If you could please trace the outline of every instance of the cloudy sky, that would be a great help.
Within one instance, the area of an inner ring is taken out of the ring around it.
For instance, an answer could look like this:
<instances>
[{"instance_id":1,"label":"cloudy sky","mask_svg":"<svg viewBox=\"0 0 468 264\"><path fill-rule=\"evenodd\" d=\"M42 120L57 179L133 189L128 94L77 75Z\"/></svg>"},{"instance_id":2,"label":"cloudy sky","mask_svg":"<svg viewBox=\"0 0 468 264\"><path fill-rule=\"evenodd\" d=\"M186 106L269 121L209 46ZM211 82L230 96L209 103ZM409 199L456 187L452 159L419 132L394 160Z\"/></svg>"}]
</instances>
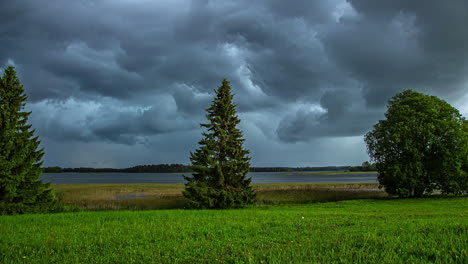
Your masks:
<instances>
[{"instance_id":1,"label":"cloudy sky","mask_svg":"<svg viewBox=\"0 0 468 264\"><path fill-rule=\"evenodd\" d=\"M247 147L251 152L253 166L299 166L356 165L368 159L362 136L384 115L387 100L400 90L411 89L440 97L459 109L465 117L468 112L468 1L413 0L352 0L300 1L266 0L212 1L196 0L47 0L6 0L0 2L0 67L14 65L29 97L27 109L31 111L30 122L36 129L46 153L44 160L46 166L78 167L127 167L140 164L189 163L189 152L195 150L201 137L200 123L205 122L205 110L210 104L214 91L225 77L231 82Z\"/></svg>"}]
</instances>

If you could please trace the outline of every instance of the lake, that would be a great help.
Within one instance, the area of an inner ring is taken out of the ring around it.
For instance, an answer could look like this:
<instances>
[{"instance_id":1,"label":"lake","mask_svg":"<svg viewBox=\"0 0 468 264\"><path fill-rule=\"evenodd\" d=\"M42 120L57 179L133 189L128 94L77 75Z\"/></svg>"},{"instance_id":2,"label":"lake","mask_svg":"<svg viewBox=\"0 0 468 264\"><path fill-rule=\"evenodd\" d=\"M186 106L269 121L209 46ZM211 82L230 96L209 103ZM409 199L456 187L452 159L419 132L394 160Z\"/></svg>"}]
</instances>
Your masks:
<instances>
[{"instance_id":1,"label":"lake","mask_svg":"<svg viewBox=\"0 0 468 264\"><path fill-rule=\"evenodd\" d=\"M55 184L72 184L95 183L184 183L183 175L191 175L188 173L43 173L40 179L44 182L49 182ZM378 182L377 177L377 173L361 173L330 175L297 175L304 172L252 172L247 175L252 178L252 183L316 183L320 182L341 183L374 183Z\"/></svg>"}]
</instances>

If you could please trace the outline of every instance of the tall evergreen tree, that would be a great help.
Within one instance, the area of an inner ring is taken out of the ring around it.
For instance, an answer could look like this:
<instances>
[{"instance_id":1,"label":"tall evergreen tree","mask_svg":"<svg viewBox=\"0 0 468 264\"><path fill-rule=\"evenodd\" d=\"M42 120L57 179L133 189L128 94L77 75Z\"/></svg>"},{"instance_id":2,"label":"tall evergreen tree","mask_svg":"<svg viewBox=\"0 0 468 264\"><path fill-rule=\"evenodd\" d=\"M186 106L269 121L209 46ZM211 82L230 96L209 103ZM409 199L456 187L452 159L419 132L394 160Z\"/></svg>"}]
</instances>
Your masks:
<instances>
[{"instance_id":1,"label":"tall evergreen tree","mask_svg":"<svg viewBox=\"0 0 468 264\"><path fill-rule=\"evenodd\" d=\"M42 164L41 160L44 154L43 149L38 149L40 142L38 137L34 137L34 131L27 122L30 112L23 111L27 97L13 67L9 66L5 70L3 75L0 79L0 214L9 214L39 212L45 212L51 210L56 204L56 200L49 187L49 184L45 184L38 180L42 172L41 166Z\"/></svg>"},{"instance_id":2,"label":"tall evergreen tree","mask_svg":"<svg viewBox=\"0 0 468 264\"><path fill-rule=\"evenodd\" d=\"M233 97L229 83L225 78L221 86L215 91L216 96L211 105L207 110L208 114L206 116L209 123L200 125L207 130L201 134L205 137L199 142L200 147L190 156L194 173L191 177L184 177L187 181L184 196L189 199L190 206L194 208L238 208L255 202L255 194L250 184L252 179L247 177L250 165L248 156L249 151L243 148L244 139L241 130L236 127L241 122L236 113L236 107L233 103Z\"/></svg>"}]
</instances>

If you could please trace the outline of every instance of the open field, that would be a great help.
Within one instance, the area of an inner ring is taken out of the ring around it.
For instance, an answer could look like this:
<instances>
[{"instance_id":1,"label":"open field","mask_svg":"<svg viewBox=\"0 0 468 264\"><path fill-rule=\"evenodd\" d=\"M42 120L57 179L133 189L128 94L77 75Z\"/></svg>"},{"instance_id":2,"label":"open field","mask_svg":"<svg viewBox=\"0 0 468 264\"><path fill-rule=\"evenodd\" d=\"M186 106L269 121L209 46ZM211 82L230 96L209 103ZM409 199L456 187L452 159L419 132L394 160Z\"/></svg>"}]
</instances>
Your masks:
<instances>
[{"instance_id":1,"label":"open field","mask_svg":"<svg viewBox=\"0 0 468 264\"><path fill-rule=\"evenodd\" d=\"M0 216L0 263L7 263L468 263L468 198L434 198L359 200L284 206L274 206L262 205L242 210L175 210L86 212L37 215Z\"/></svg>"},{"instance_id":2,"label":"open field","mask_svg":"<svg viewBox=\"0 0 468 264\"><path fill-rule=\"evenodd\" d=\"M184 208L185 200L181 193L184 188L184 184L146 184L63 184L51 185L57 194L61 197L65 204L74 205L86 210L131 210ZM257 197L260 204L290 204L344 200L370 198L379 198L388 196L382 191L377 189L378 184L374 183L362 183L358 184L336 183L272 183L268 184L253 184L254 188L257 192Z\"/></svg>"}]
</instances>

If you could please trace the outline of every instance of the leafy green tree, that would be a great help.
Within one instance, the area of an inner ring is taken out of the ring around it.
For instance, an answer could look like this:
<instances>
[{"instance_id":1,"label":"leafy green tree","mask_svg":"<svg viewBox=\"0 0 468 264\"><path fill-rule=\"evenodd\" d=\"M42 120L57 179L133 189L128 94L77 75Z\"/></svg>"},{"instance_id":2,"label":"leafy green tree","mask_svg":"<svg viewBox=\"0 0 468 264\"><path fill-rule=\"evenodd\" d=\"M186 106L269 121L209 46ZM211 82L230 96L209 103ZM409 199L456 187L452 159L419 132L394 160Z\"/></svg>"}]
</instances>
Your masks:
<instances>
[{"instance_id":1,"label":"leafy green tree","mask_svg":"<svg viewBox=\"0 0 468 264\"><path fill-rule=\"evenodd\" d=\"M38 180L42 172L41 165L41 161L44 151L38 148L40 144L38 137L34 137L34 131L27 123L30 112L23 111L27 97L24 92L23 87L16 75L15 69L11 66L6 68L3 75L0 79L0 214L32 213L33 212L46 212L52 210L57 205L55 198L48 185Z\"/></svg>"},{"instance_id":2,"label":"leafy green tree","mask_svg":"<svg viewBox=\"0 0 468 264\"><path fill-rule=\"evenodd\" d=\"M183 195L189 199L189 206L193 208L238 208L255 202L255 194L250 184L252 179L247 177L250 165L248 156L249 151L243 148L244 139L241 130L236 127L241 120L237 117L230 86L228 81L224 79L221 86L216 91L216 96L211 105L207 110L208 114L206 116L209 123L200 125L207 130L201 134L205 137L199 143L200 147L190 156L194 173L191 177L184 177L187 181Z\"/></svg>"},{"instance_id":3,"label":"leafy green tree","mask_svg":"<svg viewBox=\"0 0 468 264\"><path fill-rule=\"evenodd\" d=\"M463 164L467 157L468 137L468 132L464 127L464 120L459 111L444 101L434 96L425 95L411 90L407 90L394 96L389 102L388 108L385 114L387 120L380 120L369 133L365 135L368 152L375 162L379 173L378 180L389 194L398 195L402 197L419 197L435 190L439 190L446 194L451 193L455 194L466 193L468 184L467 174L463 172Z\"/></svg>"}]
</instances>

